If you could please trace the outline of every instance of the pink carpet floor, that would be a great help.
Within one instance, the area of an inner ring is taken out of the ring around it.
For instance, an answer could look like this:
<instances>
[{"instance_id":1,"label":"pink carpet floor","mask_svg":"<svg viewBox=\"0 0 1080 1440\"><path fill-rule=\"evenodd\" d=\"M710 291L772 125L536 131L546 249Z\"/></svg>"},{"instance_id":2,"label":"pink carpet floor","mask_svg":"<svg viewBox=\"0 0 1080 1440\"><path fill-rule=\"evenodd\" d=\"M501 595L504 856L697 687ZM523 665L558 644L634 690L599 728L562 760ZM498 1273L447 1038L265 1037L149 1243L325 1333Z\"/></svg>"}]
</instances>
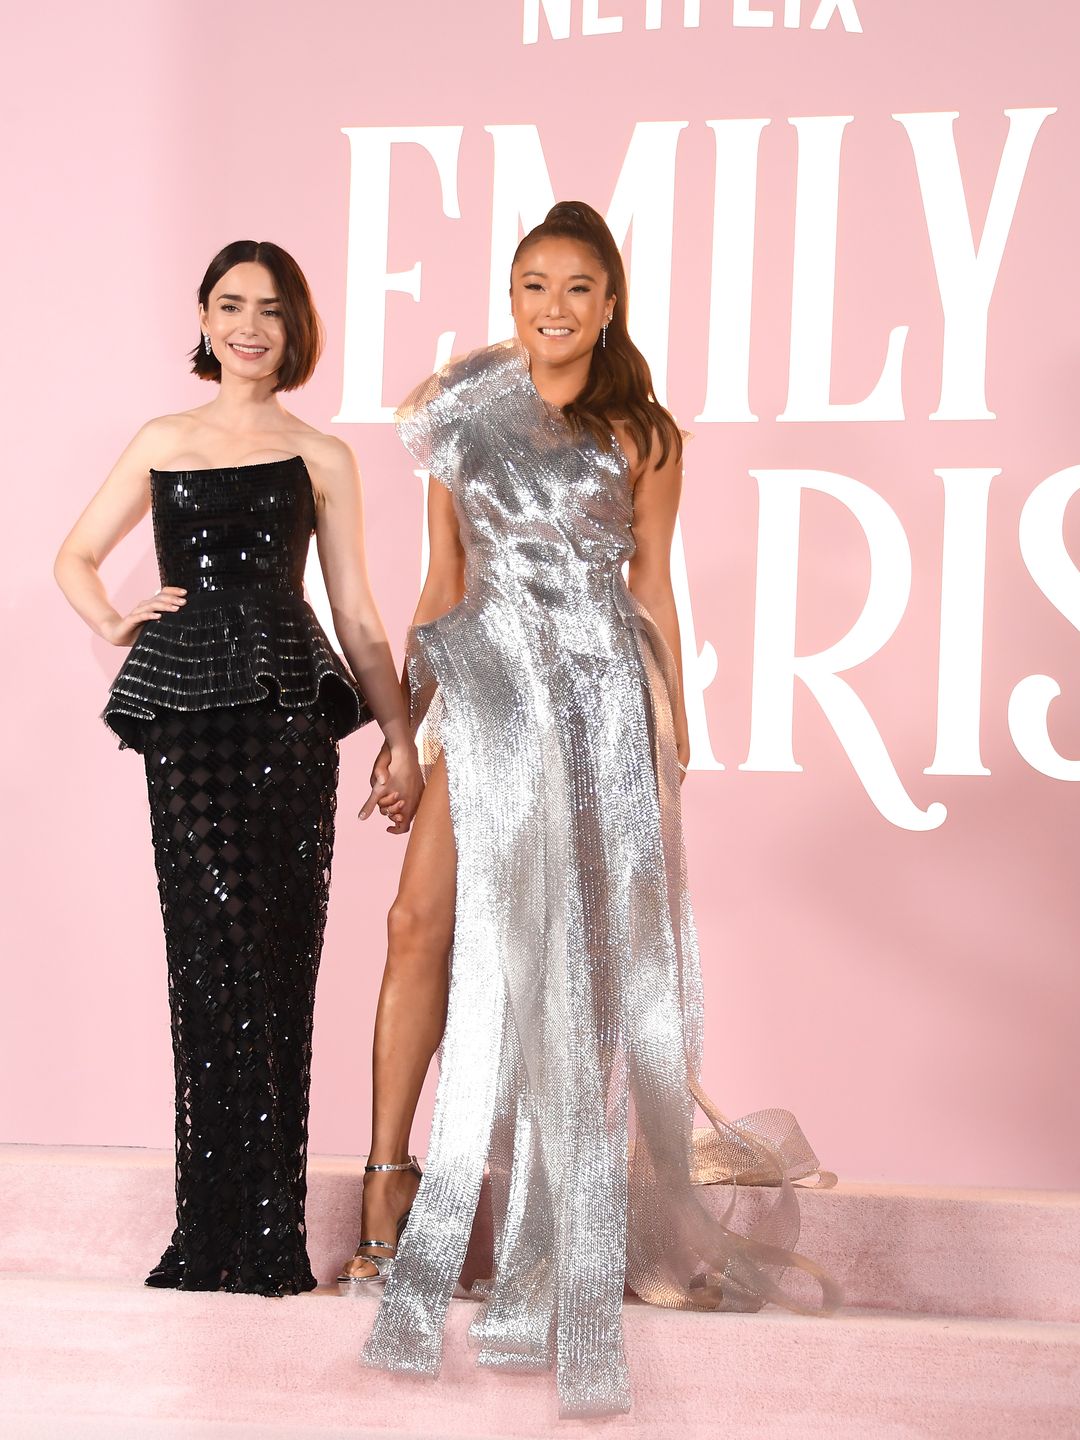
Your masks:
<instances>
[{"instance_id":1,"label":"pink carpet floor","mask_svg":"<svg viewBox=\"0 0 1080 1440\"><path fill-rule=\"evenodd\" d=\"M343 1301L330 1289L282 1300L148 1291L140 1281L171 1227L171 1158L159 1152L0 1147L0 1435L5 1440L226 1440L335 1440L339 1437L491 1437L631 1437L635 1440L1062 1440L1080 1438L1080 1196L850 1185L804 1195L804 1250L822 1260L844 1284L849 1306L830 1320L804 1319L770 1309L755 1317L686 1314L627 1303L624 1323L635 1392L632 1414L600 1421L558 1421L552 1378L477 1372L466 1339L473 1303L452 1303L442 1375L436 1383L384 1375L360 1368L357 1357L374 1309L370 1302ZM354 1244L361 1162L320 1160L312 1162L309 1219L313 1263L321 1281L330 1278ZM481 1214L469 1266L481 1270L490 1240Z\"/></svg>"}]
</instances>

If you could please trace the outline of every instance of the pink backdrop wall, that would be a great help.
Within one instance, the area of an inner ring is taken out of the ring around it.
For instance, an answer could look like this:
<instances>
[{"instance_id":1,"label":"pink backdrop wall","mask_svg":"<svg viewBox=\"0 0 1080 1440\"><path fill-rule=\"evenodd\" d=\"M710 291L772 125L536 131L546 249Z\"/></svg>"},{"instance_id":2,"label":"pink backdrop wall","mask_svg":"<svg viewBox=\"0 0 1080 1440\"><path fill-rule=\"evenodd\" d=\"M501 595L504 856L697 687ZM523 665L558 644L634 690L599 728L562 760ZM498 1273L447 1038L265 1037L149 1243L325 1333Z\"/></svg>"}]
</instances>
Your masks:
<instances>
[{"instance_id":1,"label":"pink backdrop wall","mask_svg":"<svg viewBox=\"0 0 1080 1440\"><path fill-rule=\"evenodd\" d=\"M52 553L130 434L151 415L208 398L185 372L194 290L209 255L236 237L274 238L300 258L330 336L315 380L294 407L355 445L365 474L373 577L395 644L408 621L420 571L421 488L388 425L357 421L372 392L354 378L379 360L366 305L385 315L382 404L393 405L433 364L438 336L452 330L455 350L486 342L492 255L498 261L515 217L492 223L528 178L512 146L534 125L556 194L608 207L614 191L634 210L632 314L662 372L663 331L670 313L666 395L694 431L682 521L698 647L711 645L718 675L703 690L699 720L722 770L699 769L685 787L691 878L698 913L710 1016L705 1084L731 1113L777 1102L795 1108L826 1162L850 1178L1080 1186L1075 1029L1079 582L1061 538L1052 491L1039 483L1080 461L1076 430L1078 17L1072 4L985 5L977 0L573 0L568 38L558 40L559 4L539 7L538 41L523 44L524 0L147 5L142 0L39 4L21 11L3 61L5 587L3 1140L161 1146L171 1141L171 1084L162 944L139 759L119 751L96 717L121 654L90 637L51 581ZM318 1009L311 1142L316 1151L356 1151L366 1142L367 1058L389 901L402 845L355 816L377 736L365 731L344 746L338 851ZM876 760L795 681L794 759L784 770L783 666L768 651L786 622L783 594L795 586L800 655L826 650L852 627L869 597L883 629L870 655L846 675L882 742ZM812 388L828 331L810 313L830 270L828 226L837 217L834 404L867 398L881 377L892 329L909 327L898 382L878 392L903 418L786 420L794 290L801 385ZM972 317L978 246L991 193L1019 184L988 311L985 365ZM148 524L107 563L107 579L122 604L156 584ZM942 405L943 342L967 388L985 383L987 418L929 418ZM739 280L750 128L757 126L753 293ZM797 580L793 554L780 552L798 481L778 472L815 471L848 477L864 490L804 476ZM636 127L653 147L648 190L617 182ZM388 193L378 186L376 131L385 127L436 127L393 147ZM1010 694L1027 675L1060 683L1040 762L1037 693ZM951 205L948 122L893 118L959 112L952 131L969 209ZM420 300L398 290L377 302L382 271L421 265ZM838 207L828 201L828 147L843 127ZM740 380L740 319L752 297L748 384ZM446 160L458 205L441 193L432 147ZM717 145L729 164L713 229ZM1078 555L1076 505L1065 510L1064 544ZM939 646L945 593L947 650L939 718ZM952 762L933 765L941 732L952 736ZM911 598L905 603L903 540L911 552Z\"/></svg>"}]
</instances>

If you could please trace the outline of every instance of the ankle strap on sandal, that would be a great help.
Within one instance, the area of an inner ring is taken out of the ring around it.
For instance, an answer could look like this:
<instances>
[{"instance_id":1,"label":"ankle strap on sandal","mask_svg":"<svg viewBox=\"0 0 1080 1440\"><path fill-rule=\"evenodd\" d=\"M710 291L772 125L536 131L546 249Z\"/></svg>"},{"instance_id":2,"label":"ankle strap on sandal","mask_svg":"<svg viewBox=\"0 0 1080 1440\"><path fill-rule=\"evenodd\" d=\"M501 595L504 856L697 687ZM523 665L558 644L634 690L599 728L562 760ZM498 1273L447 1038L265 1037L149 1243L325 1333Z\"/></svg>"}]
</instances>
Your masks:
<instances>
[{"instance_id":1,"label":"ankle strap on sandal","mask_svg":"<svg viewBox=\"0 0 1080 1440\"><path fill-rule=\"evenodd\" d=\"M415 1156L410 1156L406 1162L390 1164L366 1164L363 1173L401 1171L419 1169L417 1160Z\"/></svg>"}]
</instances>

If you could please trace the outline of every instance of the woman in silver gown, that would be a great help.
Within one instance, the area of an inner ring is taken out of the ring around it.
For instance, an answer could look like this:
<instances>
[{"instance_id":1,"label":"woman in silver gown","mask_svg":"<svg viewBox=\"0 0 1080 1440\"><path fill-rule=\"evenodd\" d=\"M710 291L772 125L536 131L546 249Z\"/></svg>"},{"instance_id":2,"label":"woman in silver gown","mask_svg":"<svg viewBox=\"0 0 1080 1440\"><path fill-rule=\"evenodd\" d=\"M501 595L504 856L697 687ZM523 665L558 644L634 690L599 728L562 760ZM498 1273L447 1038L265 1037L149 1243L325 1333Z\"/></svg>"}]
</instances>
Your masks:
<instances>
[{"instance_id":1,"label":"woman in silver gown","mask_svg":"<svg viewBox=\"0 0 1080 1440\"><path fill-rule=\"evenodd\" d=\"M701 1093L702 1005L698 953L686 889L679 787L689 757L669 553L680 491L682 434L652 395L648 367L626 332L626 276L604 220L585 204L561 203L520 243L510 289L518 340L475 351L424 382L397 412L402 441L435 482L429 486L431 566L408 643L407 678L428 776L389 925L390 948L376 1025L372 1144L358 1251L342 1279L353 1294L386 1283L364 1355L367 1364L434 1375L440 1363L443 1322L461 1270L486 1167L490 1173L496 1262L471 1332L484 1366L555 1369L563 1414L604 1413L630 1407L620 1316L625 1284L649 1303L692 1309L754 1310L770 1299L800 1309L827 1308L835 1297L818 1268L794 1253L799 1216L790 1181L817 1171L817 1161L787 1111L726 1122ZM712 1178L777 1185L776 1201L749 1235L739 1235L707 1209L695 1185ZM441 1037L441 1071L424 1177L408 1155L409 1131L424 1072ZM819 1305L780 1286L790 1267L820 1282ZM694 1144L695 1102L712 1123ZM392 790L381 807L395 821Z\"/></svg>"}]
</instances>

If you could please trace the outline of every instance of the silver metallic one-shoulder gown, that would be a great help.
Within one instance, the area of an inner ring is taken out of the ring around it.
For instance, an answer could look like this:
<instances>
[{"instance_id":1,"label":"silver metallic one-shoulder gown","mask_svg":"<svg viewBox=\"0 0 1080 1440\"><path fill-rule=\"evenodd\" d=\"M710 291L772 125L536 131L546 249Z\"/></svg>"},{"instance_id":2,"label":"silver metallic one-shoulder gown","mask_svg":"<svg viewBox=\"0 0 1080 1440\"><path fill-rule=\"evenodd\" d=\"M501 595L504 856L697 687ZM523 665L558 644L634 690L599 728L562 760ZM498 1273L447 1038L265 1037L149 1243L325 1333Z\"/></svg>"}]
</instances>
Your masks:
<instances>
[{"instance_id":1,"label":"silver metallic one-shoulder gown","mask_svg":"<svg viewBox=\"0 0 1080 1440\"><path fill-rule=\"evenodd\" d=\"M422 718L426 764L445 753L458 862L449 1008L425 1175L363 1355L369 1365L437 1374L447 1308L460 1273L486 1168L491 1172L496 1264L471 1330L483 1366L555 1370L564 1414L626 1411L631 1397L620 1322L625 1285L651 1303L683 1309L754 1310L770 1299L800 1310L829 1307L834 1292L817 1267L795 1254L799 1213L790 1181L817 1172L817 1161L790 1113L776 1110L726 1122L701 1094L702 994L694 927L687 894L672 710L674 670L662 635L627 590L621 568L633 551L631 486L623 453L572 433L564 416L538 396L521 345L511 342L473 352L423 383L398 411L399 434L419 464L452 491L466 557L466 598L448 614L410 631L408 662L416 720ZM769 1211L746 1236L706 1208L696 1185L711 1178L777 1185ZM816 1278L817 1305L780 1287L790 1267ZM694 1138L695 1102L712 1126Z\"/></svg>"}]
</instances>

